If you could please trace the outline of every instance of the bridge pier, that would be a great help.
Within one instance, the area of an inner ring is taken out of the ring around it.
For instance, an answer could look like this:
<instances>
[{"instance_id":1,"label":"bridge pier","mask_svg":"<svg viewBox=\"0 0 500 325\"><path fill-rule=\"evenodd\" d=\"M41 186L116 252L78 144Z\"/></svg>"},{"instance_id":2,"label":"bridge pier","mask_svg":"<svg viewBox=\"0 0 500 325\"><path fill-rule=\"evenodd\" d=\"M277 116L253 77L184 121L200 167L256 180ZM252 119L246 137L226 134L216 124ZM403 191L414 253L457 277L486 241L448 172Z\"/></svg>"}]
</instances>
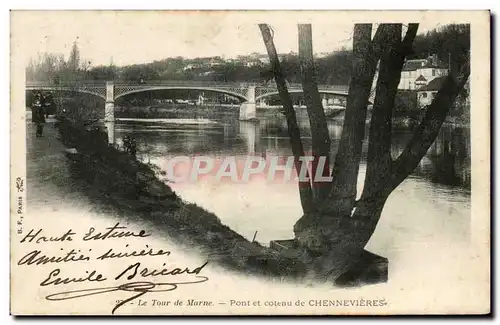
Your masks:
<instances>
[{"instance_id":1,"label":"bridge pier","mask_svg":"<svg viewBox=\"0 0 500 325\"><path fill-rule=\"evenodd\" d=\"M115 122L113 121L105 121L104 124L106 128L108 137L108 143L110 144L114 144L115 140Z\"/></svg>"},{"instance_id":2,"label":"bridge pier","mask_svg":"<svg viewBox=\"0 0 500 325\"><path fill-rule=\"evenodd\" d=\"M258 153L259 149L260 129L258 123L251 121L239 121L239 134L246 140L247 144L247 154L253 154Z\"/></svg>"},{"instance_id":3,"label":"bridge pier","mask_svg":"<svg viewBox=\"0 0 500 325\"><path fill-rule=\"evenodd\" d=\"M243 121L254 120L256 117L255 88L257 87L253 86L250 86L247 91L247 102L245 102L240 105L239 120Z\"/></svg>"},{"instance_id":4,"label":"bridge pier","mask_svg":"<svg viewBox=\"0 0 500 325\"><path fill-rule=\"evenodd\" d=\"M104 119L105 125L107 129L108 139L108 143L114 144L115 140L114 133L115 133L114 126L115 119L114 114L114 85L113 81L106 81L106 95L105 110Z\"/></svg>"}]
</instances>

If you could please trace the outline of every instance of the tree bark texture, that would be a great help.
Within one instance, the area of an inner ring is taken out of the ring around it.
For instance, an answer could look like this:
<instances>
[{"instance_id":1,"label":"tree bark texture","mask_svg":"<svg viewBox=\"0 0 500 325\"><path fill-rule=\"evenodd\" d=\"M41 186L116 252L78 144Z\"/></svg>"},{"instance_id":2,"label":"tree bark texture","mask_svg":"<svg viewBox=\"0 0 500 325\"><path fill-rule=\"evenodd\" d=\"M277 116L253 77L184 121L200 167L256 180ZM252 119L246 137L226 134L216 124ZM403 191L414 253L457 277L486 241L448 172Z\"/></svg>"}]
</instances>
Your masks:
<instances>
[{"instance_id":1,"label":"tree bark texture","mask_svg":"<svg viewBox=\"0 0 500 325\"><path fill-rule=\"evenodd\" d=\"M271 66L277 86L281 102L283 106L283 110L287 123L287 127L293 153L295 166L298 175L302 167L302 163L300 157L304 157L304 152L299 129L295 112L291 98L287 88L286 81L282 72L279 60L270 29L267 24L259 24L259 25L270 60ZM314 209L313 194L309 180L306 182L299 182L299 190L302 208L305 214L310 214ZM309 173L305 176L309 178Z\"/></svg>"},{"instance_id":2,"label":"tree bark texture","mask_svg":"<svg viewBox=\"0 0 500 325\"><path fill-rule=\"evenodd\" d=\"M365 134L365 129L368 101L379 57L379 53L375 49L371 40L372 24L357 24L354 28L354 34L353 49L355 57L353 63L346 109L341 138L332 173L332 187L329 200L325 205L331 213L341 216L349 216L355 204L359 166L361 158L362 144ZM376 40L381 32L380 26L375 36Z\"/></svg>"},{"instance_id":3,"label":"tree bark texture","mask_svg":"<svg viewBox=\"0 0 500 325\"><path fill-rule=\"evenodd\" d=\"M326 196L330 188L329 184L322 182L315 182L319 157L325 157L325 164L321 176L330 176L330 170L329 166L330 160L330 140L325 113L320 94L317 86L313 56L312 33L312 28L311 24L298 24L299 53L299 57L304 98L307 109L312 138L312 155L315 159L312 163L312 184L315 197L315 203L320 203Z\"/></svg>"}]
</instances>

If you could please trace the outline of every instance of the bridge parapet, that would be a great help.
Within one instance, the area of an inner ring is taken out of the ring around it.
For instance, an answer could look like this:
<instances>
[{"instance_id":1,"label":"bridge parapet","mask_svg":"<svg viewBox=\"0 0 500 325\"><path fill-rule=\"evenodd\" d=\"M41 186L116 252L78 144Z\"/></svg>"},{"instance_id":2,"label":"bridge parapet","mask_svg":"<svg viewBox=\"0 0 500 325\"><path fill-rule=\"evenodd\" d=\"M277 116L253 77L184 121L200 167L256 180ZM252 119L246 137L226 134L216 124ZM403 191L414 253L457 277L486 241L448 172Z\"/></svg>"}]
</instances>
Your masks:
<instances>
[{"instance_id":1,"label":"bridge parapet","mask_svg":"<svg viewBox=\"0 0 500 325\"><path fill-rule=\"evenodd\" d=\"M113 82L114 92L114 99L133 93L152 90L181 89L221 92L238 97L243 101L247 101L248 90L251 88L255 89L255 95L257 99L276 94L278 93L277 88L274 82L262 83L250 83L202 81L162 80L160 81L150 81L143 83L137 83ZM25 84L27 90L77 91L96 95L109 101L106 97L106 82L101 81L89 80L90 81L68 82L61 82L57 83L49 81L29 81ZM348 91L348 86L342 85L318 85L319 92L341 95L347 95ZM288 83L288 91L292 93L297 93L302 91L302 84Z\"/></svg>"},{"instance_id":2,"label":"bridge parapet","mask_svg":"<svg viewBox=\"0 0 500 325\"><path fill-rule=\"evenodd\" d=\"M90 84L68 83L64 84L54 83L28 82L27 82L26 86L26 90L38 90L55 91L59 91L78 92L92 94L102 98L106 100L106 84Z\"/></svg>"},{"instance_id":3,"label":"bridge parapet","mask_svg":"<svg viewBox=\"0 0 500 325\"><path fill-rule=\"evenodd\" d=\"M207 87L242 87L255 86L262 85L262 83L242 82L230 82L208 81L186 80L152 80L141 83L115 81L114 85L125 86L145 86L143 87L152 86L184 86Z\"/></svg>"},{"instance_id":4,"label":"bridge parapet","mask_svg":"<svg viewBox=\"0 0 500 325\"><path fill-rule=\"evenodd\" d=\"M209 91L226 93L238 97L243 100L247 100L247 91L250 86L246 85L226 83L227 84L194 83L190 84L186 83L171 83L153 84L147 83L149 84L115 84L115 99L129 94L146 91L174 89L178 90L181 89L192 90Z\"/></svg>"},{"instance_id":5,"label":"bridge parapet","mask_svg":"<svg viewBox=\"0 0 500 325\"><path fill-rule=\"evenodd\" d=\"M347 96L349 88L348 86L334 85L319 85L317 90L321 93L343 96ZM258 100L268 96L277 95L278 91L276 87L260 87L256 89L256 99ZM302 93L303 89L300 84L291 84L287 87L289 93Z\"/></svg>"},{"instance_id":6,"label":"bridge parapet","mask_svg":"<svg viewBox=\"0 0 500 325\"><path fill-rule=\"evenodd\" d=\"M139 83L116 81L113 82L115 86L124 87L141 87L145 88L152 87L170 86L201 87L205 87L216 88L220 87L225 88L243 88L247 89L252 86L263 89L273 89L276 91L277 88L275 83L271 81L266 83L244 82L228 82L206 81L182 80L155 80L153 81L147 81L143 83ZM57 87L72 88L93 87L100 86L104 87L106 85L106 81L96 80L81 80L83 81L71 82L59 82L57 83L53 81L27 81L26 86L31 88L34 87ZM349 90L347 85L318 85L319 90L345 91ZM288 87L291 89L302 89L302 85L298 83L288 83Z\"/></svg>"}]
</instances>

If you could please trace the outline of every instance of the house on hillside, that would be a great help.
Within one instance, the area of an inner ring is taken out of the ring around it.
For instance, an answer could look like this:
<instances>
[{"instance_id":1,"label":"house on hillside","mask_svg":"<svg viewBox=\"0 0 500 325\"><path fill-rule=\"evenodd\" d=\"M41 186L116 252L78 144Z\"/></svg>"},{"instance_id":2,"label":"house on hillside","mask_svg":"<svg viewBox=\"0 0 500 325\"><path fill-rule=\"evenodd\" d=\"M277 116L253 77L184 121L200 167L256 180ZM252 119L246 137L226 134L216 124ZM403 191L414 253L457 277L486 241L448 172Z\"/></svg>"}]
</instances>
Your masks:
<instances>
[{"instance_id":1,"label":"house on hillside","mask_svg":"<svg viewBox=\"0 0 500 325\"><path fill-rule=\"evenodd\" d=\"M183 71L198 69L202 68L202 65L199 63L191 63L187 64L187 65L183 67Z\"/></svg>"},{"instance_id":2,"label":"house on hillside","mask_svg":"<svg viewBox=\"0 0 500 325\"><path fill-rule=\"evenodd\" d=\"M423 108L431 104L432 101L435 97L438 92L441 88L446 77L442 75L441 77L437 77L430 81L427 85L420 87L417 91L417 104L419 108Z\"/></svg>"},{"instance_id":3,"label":"house on hillside","mask_svg":"<svg viewBox=\"0 0 500 325\"><path fill-rule=\"evenodd\" d=\"M425 59L420 59L408 60L404 63L401 75L400 83L397 89L408 90L415 90L428 84L434 79L440 77L448 75L448 68L440 62L435 54Z\"/></svg>"},{"instance_id":4,"label":"house on hillside","mask_svg":"<svg viewBox=\"0 0 500 325\"><path fill-rule=\"evenodd\" d=\"M246 61L245 60L244 65L247 67L249 67L262 66L263 64L260 60L256 59L250 59Z\"/></svg>"},{"instance_id":5,"label":"house on hillside","mask_svg":"<svg viewBox=\"0 0 500 325\"><path fill-rule=\"evenodd\" d=\"M214 67L218 67L223 65L225 62L222 58L218 57L214 57L210 58L206 58L208 59L208 63L207 64L210 68Z\"/></svg>"},{"instance_id":6,"label":"house on hillside","mask_svg":"<svg viewBox=\"0 0 500 325\"><path fill-rule=\"evenodd\" d=\"M261 54L257 59L264 65L268 65L270 62L269 56L266 54Z\"/></svg>"},{"instance_id":7,"label":"house on hillside","mask_svg":"<svg viewBox=\"0 0 500 325\"><path fill-rule=\"evenodd\" d=\"M264 59L264 61L260 59L261 55L263 58L263 55L257 53L253 53L250 55L238 55L235 61L234 62L238 63L244 66L248 67L263 66L265 61Z\"/></svg>"},{"instance_id":8,"label":"house on hillside","mask_svg":"<svg viewBox=\"0 0 500 325\"><path fill-rule=\"evenodd\" d=\"M331 52L319 52L321 53L316 53L314 54L314 58L317 59L324 58L332 54Z\"/></svg>"}]
</instances>

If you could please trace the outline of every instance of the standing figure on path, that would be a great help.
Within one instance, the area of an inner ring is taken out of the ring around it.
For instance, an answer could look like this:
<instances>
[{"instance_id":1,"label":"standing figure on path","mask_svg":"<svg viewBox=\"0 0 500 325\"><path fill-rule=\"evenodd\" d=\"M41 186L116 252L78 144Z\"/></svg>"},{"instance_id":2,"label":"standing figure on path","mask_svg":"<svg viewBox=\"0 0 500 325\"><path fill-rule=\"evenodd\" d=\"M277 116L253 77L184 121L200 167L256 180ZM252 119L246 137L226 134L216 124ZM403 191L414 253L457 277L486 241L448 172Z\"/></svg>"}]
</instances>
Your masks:
<instances>
[{"instance_id":1,"label":"standing figure on path","mask_svg":"<svg viewBox=\"0 0 500 325\"><path fill-rule=\"evenodd\" d=\"M131 137L130 140L130 153L135 159L137 150L136 147L136 141L134 137Z\"/></svg>"},{"instance_id":2,"label":"standing figure on path","mask_svg":"<svg viewBox=\"0 0 500 325\"><path fill-rule=\"evenodd\" d=\"M45 121L45 116L43 98L41 93L37 93L35 96L35 100L32 109L32 120L36 125L36 137L40 139L43 135L43 129Z\"/></svg>"},{"instance_id":3,"label":"standing figure on path","mask_svg":"<svg viewBox=\"0 0 500 325\"><path fill-rule=\"evenodd\" d=\"M129 153L130 147L130 139L128 135L125 135L123 138L123 147L125 152L128 153Z\"/></svg>"}]
</instances>

